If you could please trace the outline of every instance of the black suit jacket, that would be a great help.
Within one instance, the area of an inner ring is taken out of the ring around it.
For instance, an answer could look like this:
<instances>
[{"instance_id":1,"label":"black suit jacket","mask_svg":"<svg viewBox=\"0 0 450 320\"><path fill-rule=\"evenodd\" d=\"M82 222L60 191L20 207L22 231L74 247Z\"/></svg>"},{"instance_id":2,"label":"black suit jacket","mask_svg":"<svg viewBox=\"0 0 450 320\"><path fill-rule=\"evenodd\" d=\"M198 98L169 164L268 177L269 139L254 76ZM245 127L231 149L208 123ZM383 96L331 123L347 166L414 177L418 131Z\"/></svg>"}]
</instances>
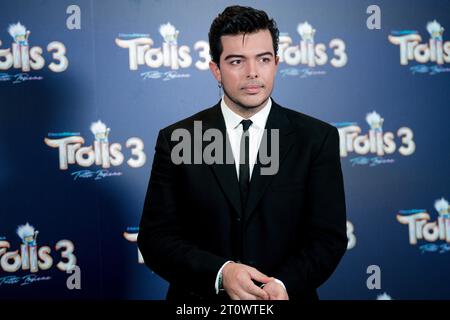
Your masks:
<instances>
[{"instance_id":1,"label":"black suit jacket","mask_svg":"<svg viewBox=\"0 0 450 320\"><path fill-rule=\"evenodd\" d=\"M161 130L158 136L153 164L138 236L138 244L147 266L170 283L167 300L228 299L226 293L216 294L214 285L218 270L227 260L234 260L254 267L267 275L280 279L286 286L290 299L318 299L316 290L333 272L347 248L345 200L339 153L339 136L336 128L326 123L295 111L279 106L274 101L266 125L266 129L279 129L279 171L274 175L260 175L261 164L258 160L252 172L247 205L244 213L241 207L239 187L236 173L235 164L173 164L171 160L171 150L179 141L171 141L171 134L176 129L185 129L194 134L194 121L202 121L203 132L210 128L219 129L226 136L225 122L219 104Z\"/></svg>"}]
</instances>

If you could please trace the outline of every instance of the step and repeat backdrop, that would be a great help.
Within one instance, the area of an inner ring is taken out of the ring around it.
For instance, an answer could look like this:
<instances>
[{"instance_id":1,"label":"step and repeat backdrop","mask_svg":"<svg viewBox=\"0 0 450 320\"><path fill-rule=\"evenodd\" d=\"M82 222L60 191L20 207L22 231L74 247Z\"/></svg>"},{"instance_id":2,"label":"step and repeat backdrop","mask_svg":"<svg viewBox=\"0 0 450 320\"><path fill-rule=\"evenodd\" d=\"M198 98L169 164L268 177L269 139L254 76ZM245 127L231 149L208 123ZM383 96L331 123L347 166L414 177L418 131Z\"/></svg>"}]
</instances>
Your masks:
<instances>
[{"instance_id":1,"label":"step and repeat backdrop","mask_svg":"<svg viewBox=\"0 0 450 320\"><path fill-rule=\"evenodd\" d=\"M164 299L168 284L144 265L136 241L158 130L214 104L220 99L217 85L208 68L209 56L208 33L211 22L225 7L234 3L229 1L87 0L23 0L0 2L0 298L62 298ZM277 21L280 31L279 65L273 97L280 104L323 120L337 127L340 134L340 154L344 174L348 219L348 250L337 270L319 290L321 299L450 299L450 210L450 39L450 1L283 0L279 1L243 1L239 3L265 10Z\"/></svg>"}]
</instances>

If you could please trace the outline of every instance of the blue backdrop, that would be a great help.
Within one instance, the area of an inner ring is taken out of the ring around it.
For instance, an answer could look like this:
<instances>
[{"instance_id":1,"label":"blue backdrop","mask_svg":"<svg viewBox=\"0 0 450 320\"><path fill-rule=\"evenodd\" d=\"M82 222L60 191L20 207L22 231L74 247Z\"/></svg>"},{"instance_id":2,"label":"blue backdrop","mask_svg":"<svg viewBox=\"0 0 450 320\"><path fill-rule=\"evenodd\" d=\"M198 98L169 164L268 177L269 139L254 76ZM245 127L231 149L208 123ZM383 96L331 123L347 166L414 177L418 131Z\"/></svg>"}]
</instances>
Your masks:
<instances>
[{"instance_id":1,"label":"blue backdrop","mask_svg":"<svg viewBox=\"0 0 450 320\"><path fill-rule=\"evenodd\" d=\"M0 12L0 298L84 298L163 299L168 284L143 264L136 245L136 237L159 129L216 103L219 98L217 86L208 69L207 33L214 17L232 2L226 1L144 1L43 0L1 2ZM425 1L285 0L281 1L240 1L266 11L277 21L281 33L279 54L281 58L273 96L277 103L329 122L339 128L347 204L349 248L337 270L319 292L322 299L375 299L384 292L393 299L449 299L450 233L449 205L450 159L449 123L450 113L450 45L445 30L450 28L450 1ZM81 289L67 287L76 274L81 274ZM78 265L80 273L67 273L72 265ZM378 22L381 28L370 28ZM378 273L380 282L373 280Z\"/></svg>"}]
</instances>

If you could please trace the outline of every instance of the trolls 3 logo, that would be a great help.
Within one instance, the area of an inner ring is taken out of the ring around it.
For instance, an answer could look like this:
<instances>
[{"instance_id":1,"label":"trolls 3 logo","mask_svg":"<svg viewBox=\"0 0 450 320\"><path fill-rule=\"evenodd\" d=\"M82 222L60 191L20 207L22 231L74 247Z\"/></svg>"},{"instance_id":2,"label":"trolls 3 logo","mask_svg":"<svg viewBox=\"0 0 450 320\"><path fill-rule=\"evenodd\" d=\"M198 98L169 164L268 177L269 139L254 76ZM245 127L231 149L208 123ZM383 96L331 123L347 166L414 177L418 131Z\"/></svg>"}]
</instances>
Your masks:
<instances>
[{"instance_id":1,"label":"trolls 3 logo","mask_svg":"<svg viewBox=\"0 0 450 320\"><path fill-rule=\"evenodd\" d=\"M392 44L399 46L400 52L400 65L407 65L409 61L415 61L422 64L430 62L435 62L437 65L428 70L428 66L420 65L410 69L414 72L419 72L424 73L429 71L433 73L441 72L450 70L446 69L442 69L441 65L445 63L450 63L450 41L443 42L443 36L444 28L435 20L431 22L428 22L426 28L430 36L428 43L421 43L422 38L417 31L410 30L394 31L387 37Z\"/></svg>"},{"instance_id":2,"label":"trolls 3 logo","mask_svg":"<svg viewBox=\"0 0 450 320\"><path fill-rule=\"evenodd\" d=\"M348 58L346 52L346 46L343 40L336 38L331 40L328 46L329 48L333 50L334 57L329 60L329 57L326 51L327 47L324 43L316 43L314 38L316 31L308 22L298 24L297 31L301 37L300 45L293 45L293 40L289 35L285 34L280 35L279 44L279 50L278 54L280 58L280 62L284 62L290 66L295 66L301 64L312 68L313 67L325 65L329 61L331 65L337 68L343 67L347 64ZM284 75L298 75L296 71L298 69L287 68L279 71ZM306 73L302 72L302 76Z\"/></svg>"},{"instance_id":3,"label":"trolls 3 logo","mask_svg":"<svg viewBox=\"0 0 450 320\"><path fill-rule=\"evenodd\" d=\"M354 226L352 222L347 220L346 225L346 230L348 241L347 246L347 250L349 250L355 247L356 245L357 240L355 234L355 230Z\"/></svg>"},{"instance_id":4,"label":"trolls 3 logo","mask_svg":"<svg viewBox=\"0 0 450 320\"><path fill-rule=\"evenodd\" d=\"M123 237L128 241L132 243L137 243L137 240L139 231L139 227L129 227L128 226L127 231L123 232ZM144 259L138 247L137 249L138 263L140 264L144 264Z\"/></svg>"},{"instance_id":5,"label":"trolls 3 logo","mask_svg":"<svg viewBox=\"0 0 450 320\"><path fill-rule=\"evenodd\" d=\"M360 126L356 123L349 122L337 123L332 123L338 128L340 140L340 156L345 157L354 152L360 155L366 155L370 153L376 155L374 158L358 157L351 159L352 164L367 165L373 166L384 163L390 163L395 161L392 159L383 159L384 154L392 154L396 151L397 147L395 140L395 136L393 132L384 132L383 127L384 119L376 112L374 111L366 115L366 121L370 127L368 134L361 134L362 130ZM411 155L415 152L416 144L415 146L413 131L407 127L402 127L397 130L396 136L401 139L401 144L397 151L402 155L407 156Z\"/></svg>"},{"instance_id":6,"label":"trolls 3 logo","mask_svg":"<svg viewBox=\"0 0 450 320\"><path fill-rule=\"evenodd\" d=\"M156 68L167 67L174 71L180 68L187 68L191 66L193 61L191 54L191 49L185 45L178 46L178 39L179 31L169 22L160 26L159 32L164 41L161 47L154 47L154 40L147 35L143 34L120 34L119 37L134 37L131 39L126 39L116 38L115 41L118 46L122 48L128 49L129 55L129 70L137 70L139 65L146 65L151 68ZM194 45L194 50L198 50L199 60L195 62L195 67L200 70L207 70L209 67L210 56L209 55L209 44L205 41L197 41Z\"/></svg>"},{"instance_id":7,"label":"trolls 3 logo","mask_svg":"<svg viewBox=\"0 0 450 320\"><path fill-rule=\"evenodd\" d=\"M81 146L85 143L85 139L81 136L77 135L56 139L45 138L44 141L50 147L59 149L59 167L62 171L68 169L68 164L77 164L83 167L89 167L95 164L105 169L115 166L121 165L125 159L124 155L122 152L122 146L118 143L114 143L110 144L108 138L110 130L104 123L100 121L92 123L90 129L95 138L93 146ZM127 160L127 164L133 168L138 168L144 165L146 161L146 155L144 152L144 143L140 138L132 137L126 141L125 146L131 150L132 157ZM82 174L86 174L84 171Z\"/></svg>"},{"instance_id":8,"label":"trolls 3 logo","mask_svg":"<svg viewBox=\"0 0 450 320\"><path fill-rule=\"evenodd\" d=\"M434 207L438 214L437 221L430 221L430 214L424 209L399 210L397 217L398 222L408 225L409 239L409 243L412 245L416 245L419 240L424 240L430 243L420 246L421 252L437 252L441 253L450 251L450 207L448 202L444 197L435 201ZM434 243L439 240L446 241L438 245Z\"/></svg>"},{"instance_id":9,"label":"trolls 3 logo","mask_svg":"<svg viewBox=\"0 0 450 320\"><path fill-rule=\"evenodd\" d=\"M17 271L21 268L23 271L28 270L32 273L36 273L40 270L47 270L52 267L54 260L51 255L52 249L48 246L44 246L38 247L37 242L37 237L39 233L33 226L27 223L18 227L17 234L21 239L22 243L19 250L7 251L11 246L9 242L4 240L0 241L0 262L1 270L11 273ZM69 240L60 240L55 245L55 251L61 251L60 255L61 259L56 265L58 269L64 272L73 268L76 264L77 260L74 251L75 248L73 242Z\"/></svg>"},{"instance_id":10,"label":"trolls 3 logo","mask_svg":"<svg viewBox=\"0 0 450 320\"><path fill-rule=\"evenodd\" d=\"M44 50L38 46L29 47L29 37L31 33L25 26L18 22L19 23L9 25L8 31L14 42L12 43L11 48L4 49L0 49L0 70L7 70L11 68L19 69L23 72L27 72L31 70L41 70L45 65L45 61L42 55ZM47 46L47 51L52 53L52 58L56 61L52 61L48 66L49 69L54 72L62 72L66 70L69 63L66 55L66 48L63 43L56 41L52 41ZM0 39L0 47L2 46L2 42ZM3 74L1 78L5 78Z\"/></svg>"}]
</instances>

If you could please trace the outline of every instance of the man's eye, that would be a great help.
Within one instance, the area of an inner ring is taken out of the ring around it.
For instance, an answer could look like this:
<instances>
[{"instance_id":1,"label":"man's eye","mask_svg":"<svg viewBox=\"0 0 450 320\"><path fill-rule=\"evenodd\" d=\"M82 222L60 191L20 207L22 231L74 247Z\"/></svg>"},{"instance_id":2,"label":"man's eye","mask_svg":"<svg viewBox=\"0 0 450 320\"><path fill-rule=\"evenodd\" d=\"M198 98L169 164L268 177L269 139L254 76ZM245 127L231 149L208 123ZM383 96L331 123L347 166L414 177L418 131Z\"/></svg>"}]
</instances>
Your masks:
<instances>
[{"instance_id":1,"label":"man's eye","mask_svg":"<svg viewBox=\"0 0 450 320\"><path fill-rule=\"evenodd\" d=\"M270 58L266 57L265 57L261 59L263 63L264 62L265 63L270 62Z\"/></svg>"},{"instance_id":2,"label":"man's eye","mask_svg":"<svg viewBox=\"0 0 450 320\"><path fill-rule=\"evenodd\" d=\"M237 65L241 63L241 60L234 60L232 61L231 62L232 65Z\"/></svg>"}]
</instances>

